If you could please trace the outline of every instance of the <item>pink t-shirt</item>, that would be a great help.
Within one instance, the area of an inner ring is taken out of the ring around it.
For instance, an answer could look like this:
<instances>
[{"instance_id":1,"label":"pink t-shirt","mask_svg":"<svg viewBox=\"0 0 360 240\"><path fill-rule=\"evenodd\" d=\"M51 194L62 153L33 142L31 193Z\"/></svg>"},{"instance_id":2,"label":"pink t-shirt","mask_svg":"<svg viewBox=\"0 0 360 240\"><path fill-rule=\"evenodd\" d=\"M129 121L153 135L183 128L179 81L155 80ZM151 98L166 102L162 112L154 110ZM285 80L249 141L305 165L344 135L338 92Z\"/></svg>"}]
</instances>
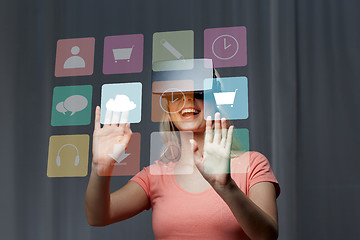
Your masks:
<instances>
[{"instance_id":1,"label":"pink t-shirt","mask_svg":"<svg viewBox=\"0 0 360 240\"><path fill-rule=\"evenodd\" d=\"M145 191L150 201L153 212L152 221L154 234L156 239L249 239L243 231L241 227L226 204L216 192L211 188L203 192L197 193L190 193L179 186L176 181L174 174L170 174L174 169L176 163L165 164L158 161L153 165L151 165L151 172L166 173L154 175L150 174L150 166L145 168L130 180L139 184ZM232 177L242 191L247 195L251 187L255 184L261 182L273 182L278 196L280 192L280 188L266 157L257 152L248 152L239 157L231 159L231 172ZM244 171L244 166L240 166L237 162L243 162L244 157L247 157L247 165Z\"/></svg>"}]
</instances>

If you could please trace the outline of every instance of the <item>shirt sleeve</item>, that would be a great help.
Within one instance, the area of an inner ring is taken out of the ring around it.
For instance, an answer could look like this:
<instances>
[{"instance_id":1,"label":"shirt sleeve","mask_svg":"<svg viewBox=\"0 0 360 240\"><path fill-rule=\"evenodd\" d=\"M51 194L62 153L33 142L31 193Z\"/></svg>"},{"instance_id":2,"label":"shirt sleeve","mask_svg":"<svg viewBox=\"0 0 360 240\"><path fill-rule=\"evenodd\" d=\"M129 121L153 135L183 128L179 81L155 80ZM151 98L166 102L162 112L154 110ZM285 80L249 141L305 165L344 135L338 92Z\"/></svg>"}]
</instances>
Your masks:
<instances>
[{"instance_id":1,"label":"shirt sleeve","mask_svg":"<svg viewBox=\"0 0 360 240\"><path fill-rule=\"evenodd\" d=\"M129 181L133 181L139 184L144 190L148 198L150 199L150 186L149 169L147 168L145 168L142 170L129 180Z\"/></svg>"},{"instance_id":2,"label":"shirt sleeve","mask_svg":"<svg viewBox=\"0 0 360 240\"><path fill-rule=\"evenodd\" d=\"M262 182L273 182L276 190L276 197L278 197L280 193L280 187L278 182L274 175L269 162L267 158L265 156L260 153L256 152L252 152L251 154L250 161L249 182L249 184L248 189L249 189L254 185L257 183Z\"/></svg>"}]
</instances>

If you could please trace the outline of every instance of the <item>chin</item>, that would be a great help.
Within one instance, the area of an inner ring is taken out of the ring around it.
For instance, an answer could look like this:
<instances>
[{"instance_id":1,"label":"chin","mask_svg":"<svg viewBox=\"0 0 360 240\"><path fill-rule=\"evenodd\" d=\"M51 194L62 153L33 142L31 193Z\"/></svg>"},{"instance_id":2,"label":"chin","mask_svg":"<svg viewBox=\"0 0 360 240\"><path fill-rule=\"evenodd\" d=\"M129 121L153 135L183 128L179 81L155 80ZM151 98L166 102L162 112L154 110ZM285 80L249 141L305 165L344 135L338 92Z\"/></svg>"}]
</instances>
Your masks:
<instances>
[{"instance_id":1,"label":"chin","mask_svg":"<svg viewBox=\"0 0 360 240\"><path fill-rule=\"evenodd\" d=\"M202 122L194 121L185 121L181 120L183 121L174 122L175 126L181 131L185 131L200 132L204 132L206 127L206 125L201 123Z\"/></svg>"}]
</instances>

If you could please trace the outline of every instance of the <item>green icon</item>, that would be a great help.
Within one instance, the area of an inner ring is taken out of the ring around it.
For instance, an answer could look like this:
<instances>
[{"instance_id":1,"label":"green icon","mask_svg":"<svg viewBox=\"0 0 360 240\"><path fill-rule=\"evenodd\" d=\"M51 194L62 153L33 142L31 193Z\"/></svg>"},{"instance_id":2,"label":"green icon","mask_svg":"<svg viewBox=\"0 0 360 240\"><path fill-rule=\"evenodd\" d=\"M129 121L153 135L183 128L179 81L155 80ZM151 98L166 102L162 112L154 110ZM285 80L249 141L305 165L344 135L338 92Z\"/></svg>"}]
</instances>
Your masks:
<instances>
[{"instance_id":1,"label":"green icon","mask_svg":"<svg viewBox=\"0 0 360 240\"><path fill-rule=\"evenodd\" d=\"M160 71L193 69L194 47L194 32L191 30L185 30L187 31L159 32L153 34L153 57L152 61L153 71Z\"/></svg>"},{"instance_id":2,"label":"green icon","mask_svg":"<svg viewBox=\"0 0 360 240\"><path fill-rule=\"evenodd\" d=\"M245 128L240 128L242 129L234 129L233 134L233 138L231 150L234 152L248 152L249 150L249 130Z\"/></svg>"},{"instance_id":3,"label":"green icon","mask_svg":"<svg viewBox=\"0 0 360 240\"><path fill-rule=\"evenodd\" d=\"M51 120L51 126L86 125L90 124L91 118L92 89L92 85L80 85L78 86L69 86L55 87L53 91L52 115Z\"/></svg>"}]
</instances>

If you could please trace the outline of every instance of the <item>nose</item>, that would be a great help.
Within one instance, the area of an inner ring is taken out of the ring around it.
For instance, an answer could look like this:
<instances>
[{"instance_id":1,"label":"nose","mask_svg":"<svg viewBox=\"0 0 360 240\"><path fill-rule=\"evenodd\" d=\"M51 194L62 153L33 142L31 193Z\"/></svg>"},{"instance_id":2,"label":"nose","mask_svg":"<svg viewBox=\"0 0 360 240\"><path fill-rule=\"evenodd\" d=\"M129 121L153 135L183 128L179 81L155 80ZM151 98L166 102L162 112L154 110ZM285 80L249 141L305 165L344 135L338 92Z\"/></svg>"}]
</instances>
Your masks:
<instances>
[{"instance_id":1,"label":"nose","mask_svg":"<svg viewBox=\"0 0 360 240\"><path fill-rule=\"evenodd\" d=\"M194 101L194 95L192 94L184 94L184 96L182 99L184 102L186 98L186 101Z\"/></svg>"}]
</instances>

